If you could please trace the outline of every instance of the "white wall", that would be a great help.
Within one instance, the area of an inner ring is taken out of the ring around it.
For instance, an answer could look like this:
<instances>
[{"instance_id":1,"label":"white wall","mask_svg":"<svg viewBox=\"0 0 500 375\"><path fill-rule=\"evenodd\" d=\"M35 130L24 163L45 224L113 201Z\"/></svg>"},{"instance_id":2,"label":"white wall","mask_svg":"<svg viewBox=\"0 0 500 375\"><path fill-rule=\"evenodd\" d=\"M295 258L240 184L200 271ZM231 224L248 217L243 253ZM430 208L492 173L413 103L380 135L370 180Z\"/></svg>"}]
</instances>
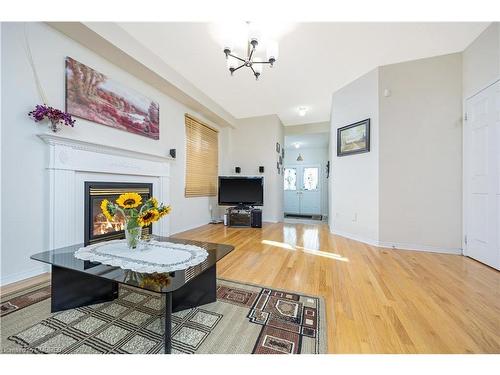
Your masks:
<instances>
[{"instance_id":1,"label":"white wall","mask_svg":"<svg viewBox=\"0 0 500 375\"><path fill-rule=\"evenodd\" d=\"M460 253L461 243L461 209L462 107L461 54L453 54L380 67L361 77L335 93L332 99L332 109L330 153L332 162L332 169L330 181L330 226L332 232L380 246L455 253ZM371 117L371 149L370 153L341 157L336 157L336 128ZM384 93L387 88L391 92L387 98Z\"/></svg>"},{"instance_id":2,"label":"white wall","mask_svg":"<svg viewBox=\"0 0 500 375\"><path fill-rule=\"evenodd\" d=\"M460 53L446 55L379 67L379 240L384 246L434 250L458 253L461 247L462 199L462 58ZM386 89L391 91L390 97L383 96Z\"/></svg>"},{"instance_id":3,"label":"white wall","mask_svg":"<svg viewBox=\"0 0 500 375\"><path fill-rule=\"evenodd\" d=\"M332 98L330 148L331 172L329 180L330 185L329 210L329 224L332 232L369 242L378 241L378 218L379 214L378 201L378 81L378 69L375 69L334 93ZM344 126L367 118L371 118L371 152L341 157L337 157L336 149L337 141L337 129Z\"/></svg>"},{"instance_id":4,"label":"white wall","mask_svg":"<svg viewBox=\"0 0 500 375\"><path fill-rule=\"evenodd\" d=\"M298 125L288 125L284 127L284 132L285 136L298 135L309 134L326 133L330 133L330 122L326 121L327 122L311 123L304 124Z\"/></svg>"},{"instance_id":5,"label":"white wall","mask_svg":"<svg viewBox=\"0 0 500 375\"><path fill-rule=\"evenodd\" d=\"M324 147L322 148L302 148L298 149L294 148L286 148L284 164L285 167L295 165L319 165L320 169L321 187L321 215L328 215L328 180L326 177L326 166L329 156L329 147ZM300 152L304 160L301 162L296 160ZM330 135L326 134L325 137Z\"/></svg>"},{"instance_id":6,"label":"white wall","mask_svg":"<svg viewBox=\"0 0 500 375\"><path fill-rule=\"evenodd\" d=\"M26 114L41 100L36 91L33 76L25 53L23 27L22 23L3 23L1 35L2 41L2 109L1 167L2 192L1 283L3 284L34 275L46 269L41 265L28 259L30 255L47 249L48 240L46 223L47 219L48 175L45 169L47 165L47 146L35 135L46 131L46 125L37 125ZM157 141L80 119L73 128L62 129L61 136L92 142L109 144L118 147L160 155L167 155L170 148L177 148L177 160L172 163L171 176L171 202L173 209L170 219L170 232L175 233L207 223L210 218L208 207L213 198L184 198L185 162L185 142L184 113L188 112L208 122L200 116L126 72L117 68L102 58L46 25L42 23L31 23L28 30L32 51L42 83L51 105L64 109L65 56L70 56L83 63L88 65L159 102L160 108L160 140ZM220 149L224 151L227 138L226 129L221 129ZM227 155L220 151L220 171L224 168Z\"/></svg>"},{"instance_id":7,"label":"white wall","mask_svg":"<svg viewBox=\"0 0 500 375\"><path fill-rule=\"evenodd\" d=\"M467 98L475 94L500 78L500 23L494 22L469 45L463 52L463 97Z\"/></svg>"},{"instance_id":8,"label":"white wall","mask_svg":"<svg viewBox=\"0 0 500 375\"><path fill-rule=\"evenodd\" d=\"M226 166L224 170L226 175L230 175L234 174L234 167L238 166L241 167L241 175L264 175L264 194L263 221L274 222L282 221L283 217L283 183L282 174L278 174L276 164L279 155L276 151L276 143L284 144L283 126L277 115L270 115L268 116L254 117L237 120L237 125L236 129L231 129L229 137L229 151ZM264 174L260 174L258 170L258 166L264 166L265 170Z\"/></svg>"}]
</instances>

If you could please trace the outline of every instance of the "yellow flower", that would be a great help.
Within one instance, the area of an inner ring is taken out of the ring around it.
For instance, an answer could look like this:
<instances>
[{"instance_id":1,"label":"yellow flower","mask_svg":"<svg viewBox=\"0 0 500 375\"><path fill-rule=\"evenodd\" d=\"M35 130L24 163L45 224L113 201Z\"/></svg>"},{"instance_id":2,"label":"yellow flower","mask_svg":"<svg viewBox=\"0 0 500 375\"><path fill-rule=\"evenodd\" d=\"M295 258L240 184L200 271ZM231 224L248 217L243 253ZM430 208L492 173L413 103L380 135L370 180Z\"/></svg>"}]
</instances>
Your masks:
<instances>
[{"instance_id":1,"label":"yellow flower","mask_svg":"<svg viewBox=\"0 0 500 375\"><path fill-rule=\"evenodd\" d=\"M165 216L171 212L171 206L166 206L162 208L159 211L160 218L164 217Z\"/></svg>"},{"instance_id":2,"label":"yellow flower","mask_svg":"<svg viewBox=\"0 0 500 375\"><path fill-rule=\"evenodd\" d=\"M148 279L143 279L139 284L140 288L150 290L160 291L161 290L161 286L154 280Z\"/></svg>"},{"instance_id":3,"label":"yellow flower","mask_svg":"<svg viewBox=\"0 0 500 375\"><path fill-rule=\"evenodd\" d=\"M168 286L171 282L171 280L169 276L165 276L165 274L162 274L154 273L152 274L148 274L147 276L143 277L139 284L140 287L146 289L152 290L156 290L160 291L162 287L164 287Z\"/></svg>"},{"instance_id":4,"label":"yellow flower","mask_svg":"<svg viewBox=\"0 0 500 375\"><path fill-rule=\"evenodd\" d=\"M158 208L158 202L156 198L152 197L149 200L153 206L154 208Z\"/></svg>"},{"instance_id":5,"label":"yellow flower","mask_svg":"<svg viewBox=\"0 0 500 375\"><path fill-rule=\"evenodd\" d=\"M151 209L142 213L138 216L137 221L138 223L141 227L150 225L151 223L155 222L160 218L160 214L157 209Z\"/></svg>"},{"instance_id":6,"label":"yellow flower","mask_svg":"<svg viewBox=\"0 0 500 375\"><path fill-rule=\"evenodd\" d=\"M139 206L142 202L142 198L139 194L135 193L125 193L121 195L120 195L116 201L117 204L124 208L135 208Z\"/></svg>"},{"instance_id":7,"label":"yellow flower","mask_svg":"<svg viewBox=\"0 0 500 375\"><path fill-rule=\"evenodd\" d=\"M110 203L107 199L103 199L100 206L101 208L101 210L107 219L109 221L113 221L113 214L112 216L108 208L108 204Z\"/></svg>"}]
</instances>

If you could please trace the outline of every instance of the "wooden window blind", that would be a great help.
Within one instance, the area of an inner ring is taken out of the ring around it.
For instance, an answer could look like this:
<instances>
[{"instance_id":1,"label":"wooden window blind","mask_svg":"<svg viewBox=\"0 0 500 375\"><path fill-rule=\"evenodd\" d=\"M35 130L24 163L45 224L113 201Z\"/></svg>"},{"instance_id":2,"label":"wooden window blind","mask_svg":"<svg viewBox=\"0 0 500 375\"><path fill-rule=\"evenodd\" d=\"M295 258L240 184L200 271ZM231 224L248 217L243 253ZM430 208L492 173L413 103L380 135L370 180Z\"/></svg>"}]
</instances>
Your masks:
<instances>
[{"instance_id":1,"label":"wooden window blind","mask_svg":"<svg viewBox=\"0 0 500 375\"><path fill-rule=\"evenodd\" d=\"M205 124L199 120L187 114L185 116L186 140L186 174L185 197L213 196L217 195L218 164L218 131Z\"/></svg>"}]
</instances>

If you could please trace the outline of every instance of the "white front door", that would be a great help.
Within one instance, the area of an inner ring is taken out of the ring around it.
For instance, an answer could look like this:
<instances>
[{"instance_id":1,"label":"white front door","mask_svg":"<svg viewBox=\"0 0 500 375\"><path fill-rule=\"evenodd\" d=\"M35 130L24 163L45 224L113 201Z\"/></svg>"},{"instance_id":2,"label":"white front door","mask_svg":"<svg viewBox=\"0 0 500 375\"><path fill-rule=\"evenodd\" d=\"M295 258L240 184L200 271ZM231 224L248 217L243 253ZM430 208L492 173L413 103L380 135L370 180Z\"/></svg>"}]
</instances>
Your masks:
<instances>
[{"instance_id":1,"label":"white front door","mask_svg":"<svg viewBox=\"0 0 500 375\"><path fill-rule=\"evenodd\" d=\"M284 167L284 209L285 213L300 213L300 191L298 188L298 167Z\"/></svg>"},{"instance_id":2,"label":"white front door","mask_svg":"<svg viewBox=\"0 0 500 375\"><path fill-rule=\"evenodd\" d=\"M298 165L285 167L284 172L284 205L285 213L292 214L313 215L317 215L321 214L321 177L319 165Z\"/></svg>"},{"instance_id":3,"label":"white front door","mask_svg":"<svg viewBox=\"0 0 500 375\"><path fill-rule=\"evenodd\" d=\"M466 119L464 127L464 222L465 238L464 249L465 255L469 256L497 269L500 269L500 130L500 82L485 89L466 101Z\"/></svg>"}]
</instances>

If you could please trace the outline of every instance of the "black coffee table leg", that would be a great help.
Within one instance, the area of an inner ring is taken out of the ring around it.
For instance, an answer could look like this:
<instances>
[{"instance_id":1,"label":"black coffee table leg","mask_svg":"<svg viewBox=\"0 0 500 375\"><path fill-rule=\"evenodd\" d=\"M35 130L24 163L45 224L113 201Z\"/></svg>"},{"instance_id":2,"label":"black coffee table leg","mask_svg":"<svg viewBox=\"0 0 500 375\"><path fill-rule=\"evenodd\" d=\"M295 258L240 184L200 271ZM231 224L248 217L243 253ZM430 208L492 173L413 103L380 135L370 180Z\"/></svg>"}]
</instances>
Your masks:
<instances>
[{"instance_id":1,"label":"black coffee table leg","mask_svg":"<svg viewBox=\"0 0 500 375\"><path fill-rule=\"evenodd\" d=\"M64 268L52 265L51 282L51 312L55 312L85 306L110 301L118 298L118 283L113 281Z\"/></svg>"},{"instance_id":2,"label":"black coffee table leg","mask_svg":"<svg viewBox=\"0 0 500 375\"><path fill-rule=\"evenodd\" d=\"M216 265L214 265L192 279L186 284L180 288L172 292L172 311L176 312L192 308L211 303L216 301L217 297L216 272Z\"/></svg>"},{"instance_id":3,"label":"black coffee table leg","mask_svg":"<svg viewBox=\"0 0 500 375\"><path fill-rule=\"evenodd\" d=\"M164 334L164 354L171 354L172 348L172 293L170 292L164 294L165 304L165 311Z\"/></svg>"}]
</instances>

